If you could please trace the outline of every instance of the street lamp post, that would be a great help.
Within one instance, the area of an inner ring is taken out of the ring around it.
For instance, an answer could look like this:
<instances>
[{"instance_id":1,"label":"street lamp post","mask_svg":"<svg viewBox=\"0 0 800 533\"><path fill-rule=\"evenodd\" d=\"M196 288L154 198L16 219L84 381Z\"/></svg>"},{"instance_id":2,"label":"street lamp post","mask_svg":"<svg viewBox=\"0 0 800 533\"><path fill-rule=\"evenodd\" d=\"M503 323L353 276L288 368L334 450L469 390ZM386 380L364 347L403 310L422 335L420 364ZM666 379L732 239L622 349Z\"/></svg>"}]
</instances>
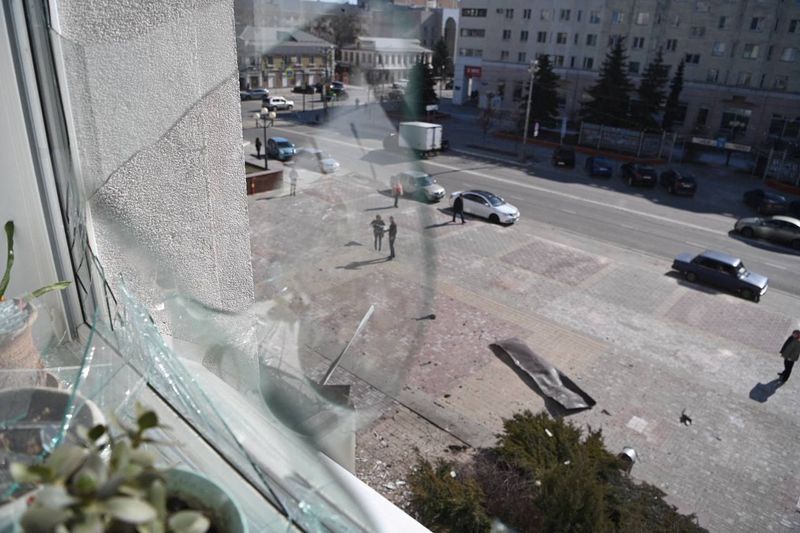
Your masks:
<instances>
[{"instance_id":1,"label":"street lamp post","mask_svg":"<svg viewBox=\"0 0 800 533\"><path fill-rule=\"evenodd\" d=\"M525 120L524 124L523 141L522 148L521 146L520 160L524 162L526 158L527 144L528 132L532 99L534 77L538 69L538 61L532 61L527 69L530 76L529 87L529 92L527 100Z\"/></svg>"},{"instance_id":2,"label":"street lamp post","mask_svg":"<svg viewBox=\"0 0 800 533\"><path fill-rule=\"evenodd\" d=\"M274 111L269 111L267 107L263 107L259 113L256 113L256 119L262 121L263 135L264 158L265 162L265 170L268 170L267 138L267 120L272 126L273 122L277 115Z\"/></svg>"}]
</instances>

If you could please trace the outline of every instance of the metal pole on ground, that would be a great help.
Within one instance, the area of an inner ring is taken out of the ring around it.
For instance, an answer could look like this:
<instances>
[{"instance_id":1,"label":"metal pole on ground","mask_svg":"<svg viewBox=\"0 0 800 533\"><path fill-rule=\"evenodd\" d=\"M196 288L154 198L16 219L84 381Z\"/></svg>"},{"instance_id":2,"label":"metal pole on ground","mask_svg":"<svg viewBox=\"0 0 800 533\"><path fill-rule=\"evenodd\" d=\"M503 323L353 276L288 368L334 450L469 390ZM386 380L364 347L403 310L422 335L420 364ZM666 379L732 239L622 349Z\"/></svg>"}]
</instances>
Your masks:
<instances>
[{"instance_id":1,"label":"metal pole on ground","mask_svg":"<svg viewBox=\"0 0 800 533\"><path fill-rule=\"evenodd\" d=\"M538 67L538 61L532 61L527 69L530 76L529 83L529 91L527 101L523 135L523 141L520 153L520 161L525 162L527 151L527 144L528 132L530 117L530 112L532 100L534 77Z\"/></svg>"}]
</instances>

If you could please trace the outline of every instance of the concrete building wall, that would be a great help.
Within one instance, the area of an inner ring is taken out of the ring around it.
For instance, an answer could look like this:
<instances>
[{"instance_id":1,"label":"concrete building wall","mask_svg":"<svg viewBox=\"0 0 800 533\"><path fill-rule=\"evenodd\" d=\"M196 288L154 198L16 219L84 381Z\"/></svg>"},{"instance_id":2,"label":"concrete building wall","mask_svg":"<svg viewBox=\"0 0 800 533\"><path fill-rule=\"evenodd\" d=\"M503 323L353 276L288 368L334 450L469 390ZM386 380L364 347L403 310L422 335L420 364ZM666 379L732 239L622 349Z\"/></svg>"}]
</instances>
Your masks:
<instances>
[{"instance_id":1,"label":"concrete building wall","mask_svg":"<svg viewBox=\"0 0 800 533\"><path fill-rule=\"evenodd\" d=\"M688 133L696 128L695 120L701 109L707 109L705 132L710 136L732 134L722 118L724 112L749 113L749 127L737 138L749 142L762 142L774 113L792 119L800 115L797 104L800 93L800 4L769 0L758 2L731 2L724 0L671 1L645 0L591 0L587 2L540 0L533 1L502 0L489 6L479 0L464 0L461 4L460 32L456 61L454 102L469 102L469 91L498 93L498 88L505 88L501 105L507 109L516 109L520 103L514 99L514 86L528 84L527 64L541 54L550 55L562 80L562 92L566 103L564 112L570 119L575 118L586 88L592 85L612 38L624 36L632 78L635 82L660 48L672 74L681 60L686 60L685 77L687 85L681 98L689 105L682 132ZM465 77L465 68L481 66L481 79Z\"/></svg>"},{"instance_id":2,"label":"concrete building wall","mask_svg":"<svg viewBox=\"0 0 800 533\"><path fill-rule=\"evenodd\" d=\"M152 308L156 307L162 291L173 287L209 306L226 310L242 310L254 299L246 196L232 3L221 1L193 2L177 0L156 3L140 0L121 3L111 0L88 3L80 0L59 0L53 3L53 18L62 68L62 85L70 129L98 254L112 283L122 278Z\"/></svg>"}]
</instances>

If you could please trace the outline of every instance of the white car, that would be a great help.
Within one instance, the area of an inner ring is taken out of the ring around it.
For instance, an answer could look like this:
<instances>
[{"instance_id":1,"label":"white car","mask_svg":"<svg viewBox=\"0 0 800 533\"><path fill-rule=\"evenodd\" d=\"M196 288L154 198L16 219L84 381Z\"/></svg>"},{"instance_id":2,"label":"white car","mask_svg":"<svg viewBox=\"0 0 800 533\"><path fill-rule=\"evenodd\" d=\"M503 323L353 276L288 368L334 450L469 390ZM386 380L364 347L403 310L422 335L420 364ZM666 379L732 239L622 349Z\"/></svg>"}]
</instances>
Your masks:
<instances>
[{"instance_id":1,"label":"white car","mask_svg":"<svg viewBox=\"0 0 800 533\"><path fill-rule=\"evenodd\" d=\"M280 110L292 110L294 106L294 102L292 100L288 100L283 97L279 96L273 96L271 97L267 97L262 99L262 105L271 111Z\"/></svg>"},{"instance_id":2,"label":"white car","mask_svg":"<svg viewBox=\"0 0 800 533\"><path fill-rule=\"evenodd\" d=\"M324 173L335 173L341 166L331 155L324 151L312 148L301 148L296 151L294 158L297 165Z\"/></svg>"},{"instance_id":3,"label":"white car","mask_svg":"<svg viewBox=\"0 0 800 533\"><path fill-rule=\"evenodd\" d=\"M250 98L256 99L269 97L269 90L264 88L257 88L249 91Z\"/></svg>"},{"instance_id":4,"label":"white car","mask_svg":"<svg viewBox=\"0 0 800 533\"><path fill-rule=\"evenodd\" d=\"M501 197L487 191L477 190L470 190L468 191L458 191L450 194L450 205L452 206L456 197L461 196L463 203L463 207L464 213L469 214L488 219L492 223L513 224L519 219L520 215L518 208L508 203Z\"/></svg>"}]
</instances>

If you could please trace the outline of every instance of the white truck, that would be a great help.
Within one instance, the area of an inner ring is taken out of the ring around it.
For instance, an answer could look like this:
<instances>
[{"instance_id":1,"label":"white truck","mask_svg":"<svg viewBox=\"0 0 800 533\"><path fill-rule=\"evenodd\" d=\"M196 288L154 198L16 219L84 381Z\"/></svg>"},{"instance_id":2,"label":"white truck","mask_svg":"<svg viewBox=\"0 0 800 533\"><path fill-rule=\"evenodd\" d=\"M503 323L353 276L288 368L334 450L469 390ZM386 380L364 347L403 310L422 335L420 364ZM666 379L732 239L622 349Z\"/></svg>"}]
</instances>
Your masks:
<instances>
[{"instance_id":1,"label":"white truck","mask_svg":"<svg viewBox=\"0 0 800 533\"><path fill-rule=\"evenodd\" d=\"M442 140L442 125L423 122L401 122L397 133L391 133L383 139L383 146L385 150L396 151L411 151L418 156L424 158L437 154L447 148L447 142Z\"/></svg>"}]
</instances>

